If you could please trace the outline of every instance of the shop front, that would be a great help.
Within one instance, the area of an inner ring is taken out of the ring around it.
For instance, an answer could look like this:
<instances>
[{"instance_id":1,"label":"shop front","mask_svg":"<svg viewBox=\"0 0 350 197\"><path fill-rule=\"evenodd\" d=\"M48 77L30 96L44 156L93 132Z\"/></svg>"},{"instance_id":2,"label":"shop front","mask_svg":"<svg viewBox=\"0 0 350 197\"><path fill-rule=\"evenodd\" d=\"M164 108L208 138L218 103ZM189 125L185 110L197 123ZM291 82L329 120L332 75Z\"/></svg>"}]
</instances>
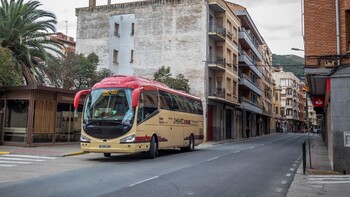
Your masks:
<instances>
[{"instance_id":1,"label":"shop front","mask_svg":"<svg viewBox=\"0 0 350 197\"><path fill-rule=\"evenodd\" d=\"M81 128L82 102L76 115L74 115L73 102L75 91L39 86L26 86L24 87L0 88L0 142L5 145L26 146L32 146L47 145L61 143L70 143L79 141Z\"/></svg>"}]
</instances>

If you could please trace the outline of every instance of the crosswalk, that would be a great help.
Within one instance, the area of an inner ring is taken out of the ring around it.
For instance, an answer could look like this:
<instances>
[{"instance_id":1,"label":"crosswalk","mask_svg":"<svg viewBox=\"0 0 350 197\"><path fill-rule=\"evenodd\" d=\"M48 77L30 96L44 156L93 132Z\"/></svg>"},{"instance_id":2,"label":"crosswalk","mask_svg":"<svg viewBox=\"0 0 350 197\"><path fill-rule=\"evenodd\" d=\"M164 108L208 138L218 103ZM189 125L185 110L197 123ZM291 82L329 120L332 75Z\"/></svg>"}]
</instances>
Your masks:
<instances>
[{"instance_id":1,"label":"crosswalk","mask_svg":"<svg viewBox=\"0 0 350 197\"><path fill-rule=\"evenodd\" d=\"M41 162L49 160L57 159L57 157L36 156L30 155L20 155L12 154L9 154L5 155L0 155L0 168L3 168L14 167L18 165L29 164L36 162Z\"/></svg>"},{"instance_id":2,"label":"crosswalk","mask_svg":"<svg viewBox=\"0 0 350 197\"><path fill-rule=\"evenodd\" d=\"M308 183L315 184L350 184L350 175L311 175L308 177L309 179Z\"/></svg>"}]
</instances>

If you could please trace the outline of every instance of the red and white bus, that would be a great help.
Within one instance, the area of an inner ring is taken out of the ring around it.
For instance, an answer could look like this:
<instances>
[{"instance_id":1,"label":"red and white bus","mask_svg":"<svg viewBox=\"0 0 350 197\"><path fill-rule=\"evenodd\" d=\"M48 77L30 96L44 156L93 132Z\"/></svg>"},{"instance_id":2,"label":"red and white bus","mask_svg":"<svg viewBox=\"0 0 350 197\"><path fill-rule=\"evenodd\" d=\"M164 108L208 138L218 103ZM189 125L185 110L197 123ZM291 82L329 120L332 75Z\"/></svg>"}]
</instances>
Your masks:
<instances>
[{"instance_id":1,"label":"red and white bus","mask_svg":"<svg viewBox=\"0 0 350 197\"><path fill-rule=\"evenodd\" d=\"M156 154L159 149L167 149L176 147L188 151L194 150L194 146L202 143L204 138L203 131L203 113L201 99L184 92L172 89L162 83L136 76L124 76L118 75L103 79L102 81L94 85L91 89L79 91L74 98L74 107L77 109L81 96L85 95L85 101L82 115L81 150L87 152L104 153L104 157L110 157L111 153L130 152L147 152L149 158L155 158Z\"/></svg>"}]
</instances>

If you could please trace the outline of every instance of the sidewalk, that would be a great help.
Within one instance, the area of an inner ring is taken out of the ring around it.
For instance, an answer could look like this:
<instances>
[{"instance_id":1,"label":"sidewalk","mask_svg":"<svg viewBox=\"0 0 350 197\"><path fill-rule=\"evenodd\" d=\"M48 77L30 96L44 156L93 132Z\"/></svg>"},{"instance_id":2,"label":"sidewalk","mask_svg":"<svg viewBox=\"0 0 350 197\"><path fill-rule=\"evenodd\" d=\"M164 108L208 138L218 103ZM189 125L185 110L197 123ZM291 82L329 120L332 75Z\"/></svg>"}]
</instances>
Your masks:
<instances>
[{"instance_id":1,"label":"sidewalk","mask_svg":"<svg viewBox=\"0 0 350 197\"><path fill-rule=\"evenodd\" d=\"M302 161L294 177L294 179L287 193L287 197L320 197L318 196L327 197L325 196L334 197L345 197L350 196L350 175L342 175L339 173L332 171L332 170L326 147L320 135L316 135L318 136L313 136L313 140L311 146L311 159L312 169L307 169L305 176L303 173L303 168Z\"/></svg>"},{"instance_id":2,"label":"sidewalk","mask_svg":"<svg viewBox=\"0 0 350 197\"><path fill-rule=\"evenodd\" d=\"M1 145L0 148L0 155L3 154L13 154L30 155L41 156L62 157L83 154L85 153L80 150L80 143L75 143L77 144L72 144L64 145L60 144L60 145L47 146L33 147L23 147L9 146L5 146Z\"/></svg>"}]
</instances>

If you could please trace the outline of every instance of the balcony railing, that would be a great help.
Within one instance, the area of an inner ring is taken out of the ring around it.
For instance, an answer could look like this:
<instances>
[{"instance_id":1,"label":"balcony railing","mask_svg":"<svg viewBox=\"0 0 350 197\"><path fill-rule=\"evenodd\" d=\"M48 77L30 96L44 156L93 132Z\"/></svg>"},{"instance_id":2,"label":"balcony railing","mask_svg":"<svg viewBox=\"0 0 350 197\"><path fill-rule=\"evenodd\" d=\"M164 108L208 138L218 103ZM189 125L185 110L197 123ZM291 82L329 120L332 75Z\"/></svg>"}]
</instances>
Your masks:
<instances>
[{"instance_id":1,"label":"balcony railing","mask_svg":"<svg viewBox=\"0 0 350 197\"><path fill-rule=\"evenodd\" d=\"M215 40L221 40L221 41L225 40L226 34L226 29L222 26L211 22L210 24L209 22L209 34L212 35Z\"/></svg>"},{"instance_id":2,"label":"balcony railing","mask_svg":"<svg viewBox=\"0 0 350 197\"><path fill-rule=\"evenodd\" d=\"M225 70L226 69L225 65L226 67L226 62L225 58L219 56L217 57L210 57L209 64L208 66L215 69L216 68L220 70L221 68L221 70Z\"/></svg>"},{"instance_id":3,"label":"balcony railing","mask_svg":"<svg viewBox=\"0 0 350 197\"><path fill-rule=\"evenodd\" d=\"M219 97L221 98L225 98L225 89L220 87L216 87L214 88L209 90L209 96Z\"/></svg>"},{"instance_id":4,"label":"balcony railing","mask_svg":"<svg viewBox=\"0 0 350 197\"><path fill-rule=\"evenodd\" d=\"M262 106L256 101L249 100L249 99L242 96L239 97L239 101L241 104L241 108L244 109L252 111L256 113L262 114L263 110L262 111Z\"/></svg>"},{"instance_id":5,"label":"balcony railing","mask_svg":"<svg viewBox=\"0 0 350 197\"><path fill-rule=\"evenodd\" d=\"M252 91L259 95L260 96L262 96L263 92L258 85L258 84L255 83L251 81L249 77L243 73L240 73L240 79L241 77L239 84L242 85L246 86L248 88Z\"/></svg>"}]
</instances>

